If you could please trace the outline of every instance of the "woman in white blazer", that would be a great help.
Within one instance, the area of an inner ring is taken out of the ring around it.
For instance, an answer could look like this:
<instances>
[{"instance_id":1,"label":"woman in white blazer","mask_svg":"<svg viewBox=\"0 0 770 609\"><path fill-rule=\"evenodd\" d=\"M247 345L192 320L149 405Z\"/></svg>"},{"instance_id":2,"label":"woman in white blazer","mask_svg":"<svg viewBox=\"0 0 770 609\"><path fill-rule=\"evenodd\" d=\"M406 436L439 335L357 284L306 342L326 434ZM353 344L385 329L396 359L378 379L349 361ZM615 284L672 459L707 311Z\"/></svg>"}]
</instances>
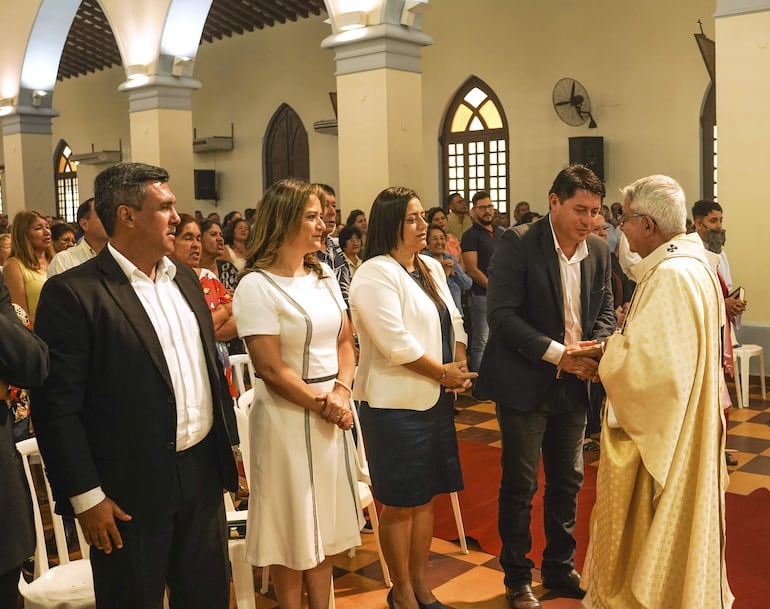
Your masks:
<instances>
[{"instance_id":1,"label":"woman in white blazer","mask_svg":"<svg viewBox=\"0 0 770 609\"><path fill-rule=\"evenodd\" d=\"M359 365L353 396L360 401L360 416L375 497L384 505L381 517L380 539L394 585L387 598L390 609L441 609L446 606L437 601L427 582L427 563L433 531L433 496L463 488L453 417L453 393L468 388L475 373L469 373L465 359L467 337L439 262L420 253L426 246L427 225L422 205L413 190L393 187L380 192L371 208L365 261L354 276L350 291L351 311L360 341Z\"/></svg>"}]
</instances>

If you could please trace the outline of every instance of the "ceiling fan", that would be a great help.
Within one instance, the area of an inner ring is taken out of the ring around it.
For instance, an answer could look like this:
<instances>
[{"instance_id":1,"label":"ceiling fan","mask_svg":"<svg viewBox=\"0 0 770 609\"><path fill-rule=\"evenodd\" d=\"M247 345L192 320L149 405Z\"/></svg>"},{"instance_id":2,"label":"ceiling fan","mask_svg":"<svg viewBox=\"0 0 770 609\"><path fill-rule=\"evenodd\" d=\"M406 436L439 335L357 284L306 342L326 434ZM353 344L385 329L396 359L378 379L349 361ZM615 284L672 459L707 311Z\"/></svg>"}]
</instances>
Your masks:
<instances>
[{"instance_id":1,"label":"ceiling fan","mask_svg":"<svg viewBox=\"0 0 770 609\"><path fill-rule=\"evenodd\" d=\"M588 128L596 128L597 124L592 116L590 99L584 86L576 80L571 78L561 78L554 86L552 97L554 108L558 116L566 123L573 126L579 126L589 121Z\"/></svg>"}]
</instances>

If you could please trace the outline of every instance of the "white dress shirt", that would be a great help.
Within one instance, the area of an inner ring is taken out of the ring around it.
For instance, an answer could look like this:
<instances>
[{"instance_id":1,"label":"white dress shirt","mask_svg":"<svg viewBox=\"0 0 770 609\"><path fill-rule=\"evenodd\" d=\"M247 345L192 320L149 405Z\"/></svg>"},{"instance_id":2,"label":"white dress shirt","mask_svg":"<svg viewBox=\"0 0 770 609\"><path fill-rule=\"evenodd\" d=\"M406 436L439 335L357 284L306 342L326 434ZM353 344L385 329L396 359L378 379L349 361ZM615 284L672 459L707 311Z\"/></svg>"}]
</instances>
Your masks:
<instances>
[{"instance_id":1,"label":"white dress shirt","mask_svg":"<svg viewBox=\"0 0 770 609\"><path fill-rule=\"evenodd\" d=\"M159 341L167 364L175 396L177 425L176 436L176 450L182 451L194 446L207 436L213 425L213 400L198 323L192 310L174 280L177 268L166 256L156 264L156 276L154 282L116 249L108 244L109 251L126 276L150 319ZM96 505L105 498L103 491L98 487L71 498L74 511L80 513Z\"/></svg>"},{"instance_id":2,"label":"white dress shirt","mask_svg":"<svg viewBox=\"0 0 770 609\"><path fill-rule=\"evenodd\" d=\"M580 242L571 258L567 258L561 247L551 224L551 230L559 263L563 301L565 328L565 344L552 340L542 359L558 366L565 350L565 346L574 344L582 340L581 291L581 263L588 255L588 248L585 240Z\"/></svg>"},{"instance_id":3,"label":"white dress shirt","mask_svg":"<svg viewBox=\"0 0 770 609\"><path fill-rule=\"evenodd\" d=\"M48 267L47 274L49 278L75 267L96 256L97 252L89 245L85 237L83 237L78 244L70 248L61 251L55 254Z\"/></svg>"}]
</instances>

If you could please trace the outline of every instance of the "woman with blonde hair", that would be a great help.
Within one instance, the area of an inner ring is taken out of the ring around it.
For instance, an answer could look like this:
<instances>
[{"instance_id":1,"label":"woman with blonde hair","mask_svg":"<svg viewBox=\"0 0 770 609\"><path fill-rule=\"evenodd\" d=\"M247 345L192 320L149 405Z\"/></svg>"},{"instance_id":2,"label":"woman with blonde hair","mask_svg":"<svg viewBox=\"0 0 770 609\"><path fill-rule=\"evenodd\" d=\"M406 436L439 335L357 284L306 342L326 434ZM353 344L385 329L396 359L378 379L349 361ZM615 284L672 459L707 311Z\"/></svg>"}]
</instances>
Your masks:
<instances>
[{"instance_id":1,"label":"woman with blonde hair","mask_svg":"<svg viewBox=\"0 0 770 609\"><path fill-rule=\"evenodd\" d=\"M330 556L360 544L361 511L356 479L353 473L350 400L355 361L353 337L342 293L331 269L316 258L324 231L320 188L300 180L290 179L278 181L267 191L257 210L249 242L247 267L234 293L233 310L238 329L261 381L255 382L255 395L249 417L251 454L250 486L253 490L249 502L246 559L255 565L269 567L281 609L301 609L303 580L311 609L327 609L332 571Z\"/></svg>"},{"instance_id":2,"label":"woman with blonde hair","mask_svg":"<svg viewBox=\"0 0 770 609\"><path fill-rule=\"evenodd\" d=\"M47 268L54 254L50 229L46 217L36 210L21 210L14 218L11 230L11 253L3 268L4 279L11 296L11 301L24 309L33 325L41 290L47 278Z\"/></svg>"}]
</instances>

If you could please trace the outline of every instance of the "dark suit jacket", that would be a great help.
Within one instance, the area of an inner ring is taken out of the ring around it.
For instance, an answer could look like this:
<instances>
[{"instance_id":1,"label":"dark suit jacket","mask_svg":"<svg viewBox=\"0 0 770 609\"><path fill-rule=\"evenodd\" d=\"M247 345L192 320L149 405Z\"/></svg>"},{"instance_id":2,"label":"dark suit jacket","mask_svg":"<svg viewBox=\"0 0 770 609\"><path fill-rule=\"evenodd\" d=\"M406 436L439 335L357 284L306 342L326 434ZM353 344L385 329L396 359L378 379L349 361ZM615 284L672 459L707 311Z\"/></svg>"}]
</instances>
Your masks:
<instances>
[{"instance_id":1,"label":"dark suit jacket","mask_svg":"<svg viewBox=\"0 0 770 609\"><path fill-rule=\"evenodd\" d=\"M15 448L11 417L5 402L0 401L0 492L3 496L0 500L0 574L4 574L12 568L17 567L34 552L35 536L33 525L31 498L22 467L21 461ZM11 306L9 294L0 272L0 380L18 387L29 388L38 387L44 380L48 372L48 352L45 344L22 325Z\"/></svg>"},{"instance_id":2,"label":"dark suit jacket","mask_svg":"<svg viewBox=\"0 0 770 609\"><path fill-rule=\"evenodd\" d=\"M560 269L548 216L532 224L519 225L506 231L498 243L490 263L487 308L490 335L480 368L475 393L479 397L496 401L499 406L527 412L536 409L548 389L555 381L556 367L541 359L551 341L564 342L565 327ZM611 268L609 247L605 241L593 235L587 237L588 255L581 263L581 315L583 340L602 340L613 332L616 326L611 285Z\"/></svg>"},{"instance_id":3,"label":"dark suit jacket","mask_svg":"<svg viewBox=\"0 0 770 609\"><path fill-rule=\"evenodd\" d=\"M50 375L41 389L32 393L33 422L60 513L72 513L69 498L100 485L106 494L139 523L168 505L176 471L176 407L171 379L161 347L151 322L125 274L106 248L95 258L45 282L36 316L36 332L48 343L51 359ZM235 429L232 403L216 353L213 323L198 279L190 268L178 265L175 281L199 322L188 331L201 333L214 407L214 434L223 488L236 489L237 475L230 445L237 442L237 432L228 439L228 429Z\"/></svg>"}]
</instances>

